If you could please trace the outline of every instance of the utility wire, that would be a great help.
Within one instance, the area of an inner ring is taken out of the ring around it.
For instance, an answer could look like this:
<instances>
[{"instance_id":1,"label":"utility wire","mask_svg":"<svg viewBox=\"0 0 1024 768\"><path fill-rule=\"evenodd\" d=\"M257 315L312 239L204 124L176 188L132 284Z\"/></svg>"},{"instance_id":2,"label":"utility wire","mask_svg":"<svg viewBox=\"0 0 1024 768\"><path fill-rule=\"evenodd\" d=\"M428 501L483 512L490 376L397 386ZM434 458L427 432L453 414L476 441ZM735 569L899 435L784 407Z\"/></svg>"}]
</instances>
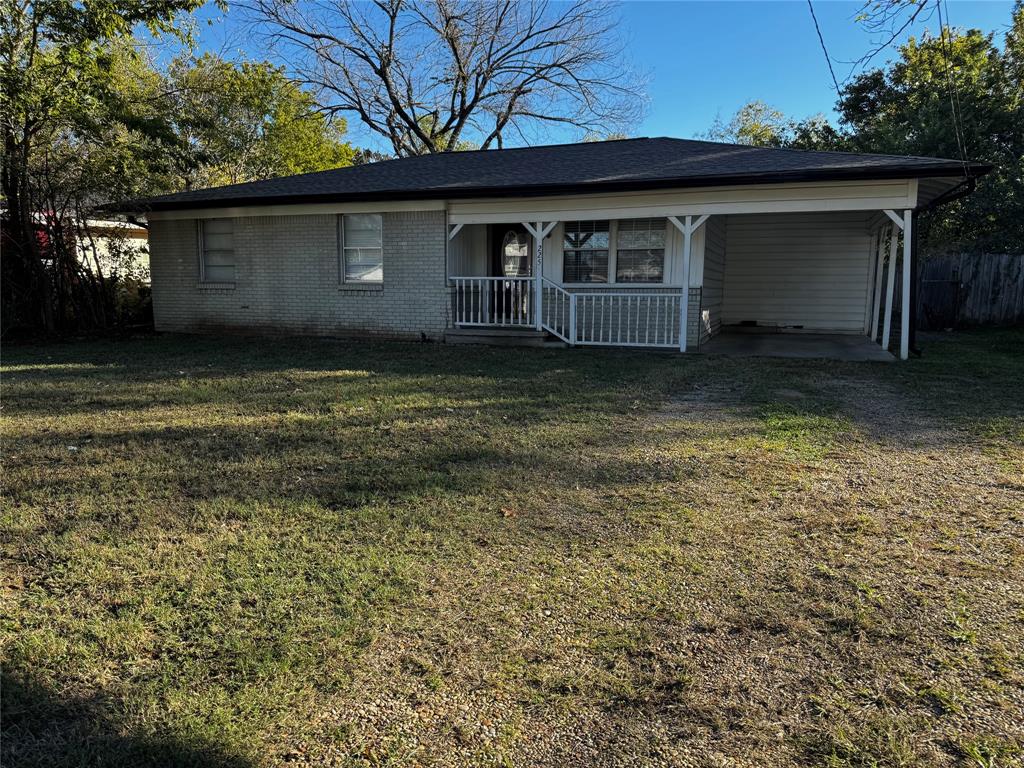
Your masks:
<instances>
[{"instance_id":1,"label":"utility wire","mask_svg":"<svg viewBox=\"0 0 1024 768\"><path fill-rule=\"evenodd\" d=\"M819 41L827 63L837 94L841 94L841 89L837 80L827 48L813 7L812 0L806 0L812 17Z\"/></svg>"},{"instance_id":2,"label":"utility wire","mask_svg":"<svg viewBox=\"0 0 1024 768\"><path fill-rule=\"evenodd\" d=\"M947 38L946 27L949 23L948 4L946 8L946 22L943 24L943 0L936 0L940 29L940 50L943 57L949 93L954 132L964 171L965 178L968 174L965 141L962 123L962 112L956 80L951 65L951 61L953 54L951 29Z\"/></svg>"}]
</instances>

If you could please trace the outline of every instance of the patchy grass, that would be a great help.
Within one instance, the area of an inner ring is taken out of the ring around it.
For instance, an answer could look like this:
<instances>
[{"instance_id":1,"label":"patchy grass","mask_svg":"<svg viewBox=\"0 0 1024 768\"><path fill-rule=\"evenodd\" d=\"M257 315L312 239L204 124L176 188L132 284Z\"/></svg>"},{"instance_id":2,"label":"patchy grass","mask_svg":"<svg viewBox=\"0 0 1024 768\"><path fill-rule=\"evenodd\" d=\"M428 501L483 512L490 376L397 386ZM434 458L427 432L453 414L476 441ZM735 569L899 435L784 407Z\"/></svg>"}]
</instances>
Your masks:
<instances>
[{"instance_id":1,"label":"patchy grass","mask_svg":"<svg viewBox=\"0 0 1024 768\"><path fill-rule=\"evenodd\" d=\"M106 765L612 765L652 764L888 766L1021 764L1024 724L1024 333L999 332L930 339L924 358L900 365L668 356L619 352L500 350L302 340L164 338L9 349L3 364L2 656L3 660L3 766Z\"/></svg>"}]
</instances>

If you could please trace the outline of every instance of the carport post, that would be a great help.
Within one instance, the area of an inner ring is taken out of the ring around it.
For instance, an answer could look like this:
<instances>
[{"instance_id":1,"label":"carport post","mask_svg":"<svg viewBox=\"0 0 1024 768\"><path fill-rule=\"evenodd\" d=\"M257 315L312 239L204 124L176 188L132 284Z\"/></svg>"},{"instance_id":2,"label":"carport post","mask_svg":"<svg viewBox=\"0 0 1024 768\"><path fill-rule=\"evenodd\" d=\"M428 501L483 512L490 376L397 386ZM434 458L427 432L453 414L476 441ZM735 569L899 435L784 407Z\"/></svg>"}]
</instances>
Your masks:
<instances>
[{"instance_id":1,"label":"carport post","mask_svg":"<svg viewBox=\"0 0 1024 768\"><path fill-rule=\"evenodd\" d=\"M883 288L883 272L885 265L885 229L880 227L878 234L878 239L876 253L876 264L875 283L872 307L872 315L870 325L870 332L872 341L876 340L878 336L878 322L882 290Z\"/></svg>"},{"instance_id":2,"label":"carport post","mask_svg":"<svg viewBox=\"0 0 1024 768\"><path fill-rule=\"evenodd\" d=\"M905 361L909 356L910 330L912 263L912 227L913 211L907 208L903 213L903 238L901 316L900 359Z\"/></svg>"},{"instance_id":3,"label":"carport post","mask_svg":"<svg viewBox=\"0 0 1024 768\"><path fill-rule=\"evenodd\" d=\"M881 342L882 348L888 350L891 332L891 318L894 294L897 241L898 236L896 227L892 227L890 234L890 243L888 263L885 310L883 320L883 330Z\"/></svg>"}]
</instances>

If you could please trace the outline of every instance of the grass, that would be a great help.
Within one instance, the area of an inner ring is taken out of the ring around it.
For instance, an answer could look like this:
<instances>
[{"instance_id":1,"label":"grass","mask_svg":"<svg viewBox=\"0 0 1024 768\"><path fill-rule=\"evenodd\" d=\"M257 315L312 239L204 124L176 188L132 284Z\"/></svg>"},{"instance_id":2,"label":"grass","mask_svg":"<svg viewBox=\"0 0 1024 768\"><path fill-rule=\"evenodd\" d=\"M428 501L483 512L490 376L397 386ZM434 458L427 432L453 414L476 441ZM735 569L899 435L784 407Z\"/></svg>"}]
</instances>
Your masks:
<instances>
[{"instance_id":1,"label":"grass","mask_svg":"<svg viewBox=\"0 0 1024 768\"><path fill-rule=\"evenodd\" d=\"M1024 729L1024 332L949 335L928 342L925 357L900 365L730 359L617 352L466 349L423 345L162 337L7 349L3 363L3 509L0 518L2 577L3 765L451 765L684 764L879 766L1021 764Z\"/></svg>"}]
</instances>

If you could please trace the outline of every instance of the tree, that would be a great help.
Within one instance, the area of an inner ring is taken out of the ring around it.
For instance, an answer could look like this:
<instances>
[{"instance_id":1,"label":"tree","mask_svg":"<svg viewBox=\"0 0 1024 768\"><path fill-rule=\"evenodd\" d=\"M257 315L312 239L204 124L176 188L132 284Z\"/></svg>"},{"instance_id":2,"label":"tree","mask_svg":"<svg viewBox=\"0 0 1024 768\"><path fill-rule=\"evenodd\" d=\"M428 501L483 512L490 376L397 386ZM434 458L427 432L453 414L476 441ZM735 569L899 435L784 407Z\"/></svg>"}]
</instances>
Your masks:
<instances>
[{"instance_id":1,"label":"tree","mask_svg":"<svg viewBox=\"0 0 1024 768\"><path fill-rule=\"evenodd\" d=\"M167 107L172 114L176 130L192 151L181 162L182 185L186 188L236 183L284 175L310 172L351 165L354 157L354 149L343 140L347 125L343 118L327 116L317 110L312 96L288 78L281 69L264 62L231 63L211 54L205 54L197 59L180 58L171 63L166 89L173 102Z\"/></svg>"},{"instance_id":2,"label":"tree","mask_svg":"<svg viewBox=\"0 0 1024 768\"><path fill-rule=\"evenodd\" d=\"M900 59L887 68L863 73L850 84L837 104L850 148L856 151L962 158L992 163L996 170L979 180L973 195L943 208L923 223L922 236L929 247L964 247L984 251L1023 251L1024 245L1024 82L1020 63L1024 57L1024 7L1018 0L1002 52L993 44L992 35L976 30L962 32L944 27L937 36L927 34L900 47Z\"/></svg>"},{"instance_id":3,"label":"tree","mask_svg":"<svg viewBox=\"0 0 1024 768\"><path fill-rule=\"evenodd\" d=\"M253 22L270 36L279 54L289 63L299 81L314 88L321 106L333 114L354 114L371 131L387 139L397 156L456 150L467 140L485 150L543 126L571 126L580 130L606 132L631 124L641 113L640 85L626 64L619 22L608 3L586 0L557 3L546 0L391 0L296 3L291 0L242 0Z\"/></svg>"},{"instance_id":4,"label":"tree","mask_svg":"<svg viewBox=\"0 0 1024 768\"><path fill-rule=\"evenodd\" d=\"M169 2L8 2L0 19L0 69L3 141L2 300L4 334L16 328L52 332L105 329L119 322L126 272L100 269L98 246L87 223L101 203L178 190L191 184L243 181L351 164L354 150L343 141L344 121L318 112L311 96L267 63L234 65L212 57L177 60L167 73L158 72L131 33L138 24L148 24L156 34L175 34L188 43L188 28L176 16L200 4L200 0ZM103 250L115 249L129 263L131 253L105 238Z\"/></svg>"},{"instance_id":5,"label":"tree","mask_svg":"<svg viewBox=\"0 0 1024 768\"><path fill-rule=\"evenodd\" d=\"M71 139L93 129L109 116L128 111L111 89L109 44L130 37L135 26L146 25L155 34L182 33L177 25L180 14L201 5L201 0L97 0L85 4L71 0L50 0L44 3L27 0L4 0L0 23L0 128L4 145L0 179L5 206L3 221L3 310L5 330L18 323L37 323L50 330L56 329L59 320L54 281L61 277L62 270L44 263L38 217L47 216L45 187L34 183L33 170L47 165L39 149L51 146L56 138ZM67 237L61 231L47 241L52 249L63 249Z\"/></svg>"},{"instance_id":6,"label":"tree","mask_svg":"<svg viewBox=\"0 0 1024 768\"><path fill-rule=\"evenodd\" d=\"M886 67L863 72L846 87L836 103L840 118L838 130L821 115L797 122L759 101L741 107L728 124L716 119L707 137L751 145L955 158L992 163L996 170L978 181L975 193L921 217L920 233L923 250L962 248L978 251L1024 252L1024 4L1018 0L1002 50L993 44L992 35L975 30L960 31L943 28L939 34L912 38L899 49L899 59ZM884 11L912 14L918 2L881 2Z\"/></svg>"},{"instance_id":7,"label":"tree","mask_svg":"<svg viewBox=\"0 0 1024 768\"><path fill-rule=\"evenodd\" d=\"M791 147L805 149L839 149L843 143L840 135L828 122L824 115L817 115L798 121L787 117L784 113L760 100L756 100L743 105L726 124L718 116L703 138L744 145L768 147Z\"/></svg>"}]
</instances>

